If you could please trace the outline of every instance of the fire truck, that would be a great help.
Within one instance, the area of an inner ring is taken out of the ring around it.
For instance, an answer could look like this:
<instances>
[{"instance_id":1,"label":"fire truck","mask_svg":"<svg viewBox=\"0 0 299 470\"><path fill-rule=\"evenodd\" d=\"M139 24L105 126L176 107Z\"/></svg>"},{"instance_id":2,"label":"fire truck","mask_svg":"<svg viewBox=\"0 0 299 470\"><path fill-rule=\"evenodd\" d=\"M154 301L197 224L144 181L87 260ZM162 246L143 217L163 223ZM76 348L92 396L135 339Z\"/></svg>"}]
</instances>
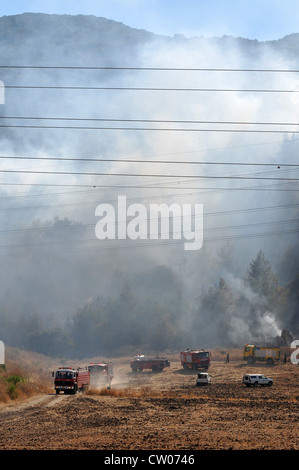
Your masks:
<instances>
[{"instance_id":1,"label":"fire truck","mask_svg":"<svg viewBox=\"0 0 299 470\"><path fill-rule=\"evenodd\" d=\"M243 349L243 360L248 362L250 364L257 362L265 362L269 365L272 365L276 361L280 361L280 349L273 347L264 347L253 345L246 344Z\"/></svg>"},{"instance_id":2,"label":"fire truck","mask_svg":"<svg viewBox=\"0 0 299 470\"><path fill-rule=\"evenodd\" d=\"M203 368L204 369L208 369L210 365L210 353L207 351L203 349L187 349L184 351L180 352L180 357L181 365L186 369L191 368L194 370Z\"/></svg>"},{"instance_id":3,"label":"fire truck","mask_svg":"<svg viewBox=\"0 0 299 470\"><path fill-rule=\"evenodd\" d=\"M69 393L74 394L78 391L84 391L87 387L89 385L90 377L89 371L85 370L81 368L75 369L71 367L59 367L52 375L54 378L54 389L58 395L62 390L65 394Z\"/></svg>"},{"instance_id":4,"label":"fire truck","mask_svg":"<svg viewBox=\"0 0 299 470\"><path fill-rule=\"evenodd\" d=\"M90 375L90 386L93 387L97 388L102 386L106 384L109 390L110 388L113 377L113 366L112 362L107 363L103 362L102 363L98 362L100 363L91 363L88 367L88 368Z\"/></svg>"},{"instance_id":5,"label":"fire truck","mask_svg":"<svg viewBox=\"0 0 299 470\"><path fill-rule=\"evenodd\" d=\"M158 357L154 358L148 357L144 355L137 355L131 362L131 367L133 372L141 372L145 369L150 369L154 372L162 371L165 368L170 366L170 362L167 359Z\"/></svg>"}]
</instances>

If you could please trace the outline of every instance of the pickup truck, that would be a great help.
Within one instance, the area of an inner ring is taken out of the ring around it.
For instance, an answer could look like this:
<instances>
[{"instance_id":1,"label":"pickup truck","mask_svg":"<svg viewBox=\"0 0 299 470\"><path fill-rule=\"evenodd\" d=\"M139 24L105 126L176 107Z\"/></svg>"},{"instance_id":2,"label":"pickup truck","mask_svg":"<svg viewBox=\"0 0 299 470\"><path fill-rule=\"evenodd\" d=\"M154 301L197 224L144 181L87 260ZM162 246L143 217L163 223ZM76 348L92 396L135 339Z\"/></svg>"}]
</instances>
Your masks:
<instances>
[{"instance_id":1,"label":"pickup truck","mask_svg":"<svg viewBox=\"0 0 299 470\"><path fill-rule=\"evenodd\" d=\"M255 386L256 387L260 385L263 386L272 386L273 384L273 379L269 378L264 375L258 374L247 374L243 376L243 384L247 386L247 387L251 386Z\"/></svg>"}]
</instances>

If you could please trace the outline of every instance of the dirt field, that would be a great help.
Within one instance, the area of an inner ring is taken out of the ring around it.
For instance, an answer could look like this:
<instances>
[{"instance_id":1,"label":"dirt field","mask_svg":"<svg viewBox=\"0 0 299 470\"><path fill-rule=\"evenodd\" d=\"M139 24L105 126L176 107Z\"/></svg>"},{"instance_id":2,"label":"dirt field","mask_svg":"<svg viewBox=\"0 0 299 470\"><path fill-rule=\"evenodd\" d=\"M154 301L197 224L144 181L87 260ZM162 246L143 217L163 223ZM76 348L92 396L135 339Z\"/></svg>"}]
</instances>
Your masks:
<instances>
[{"instance_id":1,"label":"dirt field","mask_svg":"<svg viewBox=\"0 0 299 470\"><path fill-rule=\"evenodd\" d=\"M130 359L114 360L115 379L109 395L94 391L73 395L55 394L53 390L23 401L0 406L0 450L129 450L225 450L229 449L252 450L299 450L299 380L299 366L290 363L271 366L259 365L249 366L240 361L231 361L228 365L222 360L213 360L209 372L212 377L211 386L195 388L196 372L183 370L176 355L167 357L171 360L171 367L157 374L147 370L137 374L130 371ZM247 388L242 385L242 374L253 372L263 373L275 379L272 387Z\"/></svg>"}]
</instances>

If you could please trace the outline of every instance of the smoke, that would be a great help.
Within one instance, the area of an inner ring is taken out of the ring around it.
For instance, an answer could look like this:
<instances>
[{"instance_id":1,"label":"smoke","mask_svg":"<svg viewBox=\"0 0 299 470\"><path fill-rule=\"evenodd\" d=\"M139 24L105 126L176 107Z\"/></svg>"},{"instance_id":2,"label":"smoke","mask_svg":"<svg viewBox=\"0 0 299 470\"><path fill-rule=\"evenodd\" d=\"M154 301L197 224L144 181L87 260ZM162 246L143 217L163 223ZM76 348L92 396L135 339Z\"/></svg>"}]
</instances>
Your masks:
<instances>
[{"instance_id":1,"label":"smoke","mask_svg":"<svg viewBox=\"0 0 299 470\"><path fill-rule=\"evenodd\" d=\"M286 39L276 44L229 38L166 38L127 28L122 25L91 17L66 17L39 15L20 15L6 38L2 38L2 63L59 66L108 66L125 68L121 70L22 69L5 71L1 80L6 84L46 87L80 87L84 89L6 89L5 125L33 126L24 128L1 128L0 155L15 157L1 160L1 170L19 171L2 173L0 228L2 265L6 266L1 275L1 300L6 312L40 312L48 326L66 323L75 311L89 299L101 295L115 295L115 274L120 273L131 278L158 265L168 266L179 280L188 306L194 304L199 292L218 282L224 272L240 282L252 259L261 248L277 268L283 266L283 257L286 250L298 248L294 232L298 198L295 191L296 168L284 167L283 163L296 163L298 143L290 127L290 134L268 133L259 131L285 129L284 125L273 127L266 122L297 122L298 93L244 92L240 90L297 90L298 75L289 73L245 72L225 72L220 69L295 69L298 65ZM204 243L201 251L186 253L182 244L123 241L98 241L95 236L95 207L101 203L116 203L118 195L125 195L129 201L149 204L154 202L204 204ZM230 319L230 339L236 341L252 334L247 315L237 312ZM256 318L261 334L276 334L278 330L273 314L263 312ZM45 117L50 119L12 120L10 116ZM11 34L18 39L18 49L8 48ZM141 174L145 176L108 176L104 174ZM41 157L45 160L16 159L23 156ZM124 70L133 66L152 70ZM280 163L280 168L259 165ZM92 162L87 159L102 159L115 161ZM236 125L231 122L264 123ZM125 162L129 160L147 160L143 163ZM8 17L0 20L12 25ZM170 163L158 164L154 160L162 160ZM277 177L290 178L278 182Z\"/></svg>"},{"instance_id":2,"label":"smoke","mask_svg":"<svg viewBox=\"0 0 299 470\"><path fill-rule=\"evenodd\" d=\"M251 343L256 344L262 344L273 343L276 337L281 337L282 329L278 327L276 316L270 312L262 313L264 312L259 312L259 316L257 316L253 327L249 327L248 319L244 318L241 316L232 316L229 326L229 332L227 336L227 340L230 344L238 346L241 344Z\"/></svg>"}]
</instances>

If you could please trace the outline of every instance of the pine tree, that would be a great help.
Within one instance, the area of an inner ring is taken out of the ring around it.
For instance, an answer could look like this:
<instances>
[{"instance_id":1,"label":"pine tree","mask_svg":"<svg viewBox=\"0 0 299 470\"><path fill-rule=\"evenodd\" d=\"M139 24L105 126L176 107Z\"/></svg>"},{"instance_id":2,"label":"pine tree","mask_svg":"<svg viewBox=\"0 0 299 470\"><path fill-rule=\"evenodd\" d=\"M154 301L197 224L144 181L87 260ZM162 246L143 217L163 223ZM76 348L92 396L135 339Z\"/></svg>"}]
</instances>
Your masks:
<instances>
[{"instance_id":1,"label":"pine tree","mask_svg":"<svg viewBox=\"0 0 299 470\"><path fill-rule=\"evenodd\" d=\"M275 275L272 270L270 263L265 257L261 249L258 253L256 258L250 263L250 267L248 271L247 283L251 288L253 292L265 297L269 300L274 297L278 294L278 281Z\"/></svg>"}]
</instances>

